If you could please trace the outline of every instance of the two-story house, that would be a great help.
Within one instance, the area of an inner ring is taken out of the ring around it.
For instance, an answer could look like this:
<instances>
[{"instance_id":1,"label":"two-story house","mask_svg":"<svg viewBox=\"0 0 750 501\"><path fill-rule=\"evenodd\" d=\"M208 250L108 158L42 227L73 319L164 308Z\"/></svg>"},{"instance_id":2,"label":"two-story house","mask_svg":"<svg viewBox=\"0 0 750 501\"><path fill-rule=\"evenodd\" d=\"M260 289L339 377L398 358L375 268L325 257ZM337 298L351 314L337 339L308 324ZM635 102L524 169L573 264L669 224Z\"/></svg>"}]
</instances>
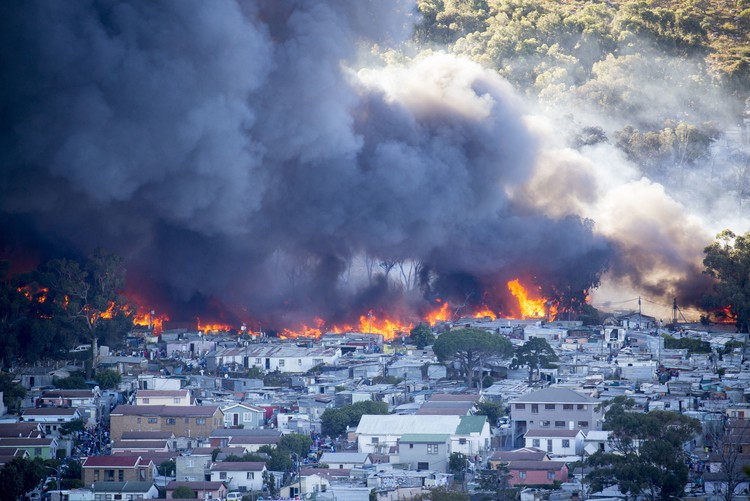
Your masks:
<instances>
[{"instance_id":1,"label":"two-story house","mask_svg":"<svg viewBox=\"0 0 750 501\"><path fill-rule=\"evenodd\" d=\"M120 440L124 432L147 431L165 431L173 433L177 440L179 448L191 448L208 442L208 438L214 430L223 427L223 413L218 405L204 406L171 406L159 405L155 406L119 405L110 413L111 433L111 440Z\"/></svg>"},{"instance_id":2,"label":"two-story house","mask_svg":"<svg viewBox=\"0 0 750 501\"><path fill-rule=\"evenodd\" d=\"M66 423L78 420L82 420L83 417L78 408L69 408L52 407L48 408L28 408L23 411L22 416L24 421L34 423L39 423L43 428L46 434L52 434L57 435L59 427Z\"/></svg>"},{"instance_id":3,"label":"two-story house","mask_svg":"<svg viewBox=\"0 0 750 501\"><path fill-rule=\"evenodd\" d=\"M266 470L265 462L219 462L211 464L210 471L210 480L224 482L230 491L238 491L242 492L251 491L261 491L263 488L263 474Z\"/></svg>"},{"instance_id":4,"label":"two-story house","mask_svg":"<svg viewBox=\"0 0 750 501\"><path fill-rule=\"evenodd\" d=\"M140 455L111 455L107 456L92 456L83 458L81 465L82 473L82 480L85 485L90 485L95 482L103 481L108 482L141 481L152 481L155 475L156 468L152 461L144 461Z\"/></svg>"},{"instance_id":5,"label":"two-story house","mask_svg":"<svg viewBox=\"0 0 750 501\"><path fill-rule=\"evenodd\" d=\"M450 446L451 434L423 434L415 433L413 434L403 434L399 441L399 461L405 464L409 464L411 468L417 471L430 470L428 471L446 472L448 469L448 459L450 455Z\"/></svg>"},{"instance_id":6,"label":"two-story house","mask_svg":"<svg viewBox=\"0 0 750 501\"><path fill-rule=\"evenodd\" d=\"M517 397L509 401L512 421L516 441L520 442L528 429L579 429L585 431L601 429L603 418L603 410L601 404L597 399L579 392L565 388L549 387Z\"/></svg>"},{"instance_id":7,"label":"two-story house","mask_svg":"<svg viewBox=\"0 0 750 501\"><path fill-rule=\"evenodd\" d=\"M71 407L78 408L81 415L88 425L93 426L97 425L99 421L104 414L106 409L104 404L101 400L101 393L98 388L90 390L63 389L53 390L44 390L36 402L37 407Z\"/></svg>"}]
</instances>

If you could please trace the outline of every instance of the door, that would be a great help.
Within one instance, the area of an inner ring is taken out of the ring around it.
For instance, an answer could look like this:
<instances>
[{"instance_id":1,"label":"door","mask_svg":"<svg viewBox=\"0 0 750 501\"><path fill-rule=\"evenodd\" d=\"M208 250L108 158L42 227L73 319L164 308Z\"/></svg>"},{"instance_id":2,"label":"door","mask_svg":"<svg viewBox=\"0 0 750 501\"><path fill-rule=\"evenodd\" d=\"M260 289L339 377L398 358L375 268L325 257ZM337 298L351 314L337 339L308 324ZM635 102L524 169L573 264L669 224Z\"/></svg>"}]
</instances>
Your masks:
<instances>
[{"instance_id":1,"label":"door","mask_svg":"<svg viewBox=\"0 0 750 501\"><path fill-rule=\"evenodd\" d=\"M239 415L240 414L237 413L233 414L233 426L235 426L235 427L239 425Z\"/></svg>"}]
</instances>

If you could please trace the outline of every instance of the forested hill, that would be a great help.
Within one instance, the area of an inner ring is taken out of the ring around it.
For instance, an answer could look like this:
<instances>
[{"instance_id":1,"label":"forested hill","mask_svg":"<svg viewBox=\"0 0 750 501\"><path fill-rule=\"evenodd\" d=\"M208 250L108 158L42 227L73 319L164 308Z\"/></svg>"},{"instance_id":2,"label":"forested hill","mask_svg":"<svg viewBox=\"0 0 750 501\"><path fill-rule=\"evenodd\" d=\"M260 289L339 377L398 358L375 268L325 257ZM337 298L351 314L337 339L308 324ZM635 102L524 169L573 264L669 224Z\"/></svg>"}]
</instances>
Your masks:
<instances>
[{"instance_id":1,"label":"forested hill","mask_svg":"<svg viewBox=\"0 0 750 501\"><path fill-rule=\"evenodd\" d=\"M497 66L511 81L532 84L549 69L550 63L539 64L546 57L552 58L558 66L565 69L565 75L546 76L558 81L567 80L578 85L585 82L597 63L609 54L626 53L645 49L649 45L664 55L701 58L710 76L720 79L736 92L747 92L750 67L750 0L609 0L605 1L569 0L418 0L419 10L423 17L418 28L417 38L422 43L454 44L455 49ZM536 65L520 67L506 62L515 58L538 59Z\"/></svg>"},{"instance_id":2,"label":"forested hill","mask_svg":"<svg viewBox=\"0 0 750 501\"><path fill-rule=\"evenodd\" d=\"M617 147L650 178L669 184L676 168L681 171L716 161L712 145L729 130L741 124L746 100L750 95L750 0L612 0L608 1L550 0L419 0L421 16L414 36L421 49L447 49L495 69L524 95L572 120L579 130L570 137L572 147L607 141ZM735 174L718 181L726 190L738 185Z\"/></svg>"}]
</instances>

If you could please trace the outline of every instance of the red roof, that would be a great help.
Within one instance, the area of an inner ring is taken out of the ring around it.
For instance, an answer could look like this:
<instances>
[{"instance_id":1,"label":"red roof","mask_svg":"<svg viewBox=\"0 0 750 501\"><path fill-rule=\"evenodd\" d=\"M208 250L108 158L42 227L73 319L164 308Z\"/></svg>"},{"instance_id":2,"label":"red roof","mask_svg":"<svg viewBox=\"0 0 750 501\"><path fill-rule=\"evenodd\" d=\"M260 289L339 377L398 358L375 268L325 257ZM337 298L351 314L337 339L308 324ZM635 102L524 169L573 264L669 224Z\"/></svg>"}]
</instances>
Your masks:
<instances>
[{"instance_id":1,"label":"red roof","mask_svg":"<svg viewBox=\"0 0 750 501\"><path fill-rule=\"evenodd\" d=\"M118 405L110 414L110 416L120 415L141 416L155 416L172 417L176 416L183 417L212 417L220 407L216 405L204 406L191 406L145 405Z\"/></svg>"}]
</instances>

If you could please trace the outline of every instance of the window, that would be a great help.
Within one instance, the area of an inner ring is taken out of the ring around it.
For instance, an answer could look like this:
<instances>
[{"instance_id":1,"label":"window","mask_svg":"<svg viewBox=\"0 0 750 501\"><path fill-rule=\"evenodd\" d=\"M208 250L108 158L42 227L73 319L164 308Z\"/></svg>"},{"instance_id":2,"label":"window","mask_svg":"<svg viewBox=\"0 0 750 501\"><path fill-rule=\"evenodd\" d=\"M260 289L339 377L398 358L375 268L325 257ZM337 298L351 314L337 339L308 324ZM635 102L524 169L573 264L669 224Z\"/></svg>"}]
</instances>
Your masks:
<instances>
[{"instance_id":1,"label":"window","mask_svg":"<svg viewBox=\"0 0 750 501\"><path fill-rule=\"evenodd\" d=\"M184 418L184 422L185 424L189 424L190 421L189 418L185 417L187 418Z\"/></svg>"},{"instance_id":2,"label":"window","mask_svg":"<svg viewBox=\"0 0 750 501\"><path fill-rule=\"evenodd\" d=\"M585 409L585 405L583 404L577 404L577 410L583 410Z\"/></svg>"},{"instance_id":3,"label":"window","mask_svg":"<svg viewBox=\"0 0 750 501\"><path fill-rule=\"evenodd\" d=\"M427 454L438 454L439 450L439 444L427 444Z\"/></svg>"},{"instance_id":4,"label":"window","mask_svg":"<svg viewBox=\"0 0 750 501\"><path fill-rule=\"evenodd\" d=\"M104 472L104 480L107 481L114 481L115 477L115 474L114 469L105 469Z\"/></svg>"},{"instance_id":5,"label":"window","mask_svg":"<svg viewBox=\"0 0 750 501\"><path fill-rule=\"evenodd\" d=\"M573 410L573 404L563 404L563 410Z\"/></svg>"},{"instance_id":6,"label":"window","mask_svg":"<svg viewBox=\"0 0 750 501\"><path fill-rule=\"evenodd\" d=\"M584 428L588 427L589 425L588 421L578 421L578 426Z\"/></svg>"},{"instance_id":7,"label":"window","mask_svg":"<svg viewBox=\"0 0 750 501\"><path fill-rule=\"evenodd\" d=\"M99 481L100 474L99 470L94 470L94 481Z\"/></svg>"},{"instance_id":8,"label":"window","mask_svg":"<svg viewBox=\"0 0 750 501\"><path fill-rule=\"evenodd\" d=\"M181 398L174 398L173 401L174 404L180 404L181 402Z\"/></svg>"},{"instance_id":9,"label":"window","mask_svg":"<svg viewBox=\"0 0 750 501\"><path fill-rule=\"evenodd\" d=\"M249 412L245 412L243 415L243 421L246 422L252 422L252 414Z\"/></svg>"},{"instance_id":10,"label":"window","mask_svg":"<svg viewBox=\"0 0 750 501\"><path fill-rule=\"evenodd\" d=\"M263 363L262 362L261 358L256 358L255 360L255 364L259 365Z\"/></svg>"},{"instance_id":11,"label":"window","mask_svg":"<svg viewBox=\"0 0 750 501\"><path fill-rule=\"evenodd\" d=\"M518 410L525 410L525 404L515 404L515 408Z\"/></svg>"},{"instance_id":12,"label":"window","mask_svg":"<svg viewBox=\"0 0 750 501\"><path fill-rule=\"evenodd\" d=\"M206 419L204 418L196 418L196 424L199 425L205 425L206 423Z\"/></svg>"},{"instance_id":13,"label":"window","mask_svg":"<svg viewBox=\"0 0 750 501\"><path fill-rule=\"evenodd\" d=\"M379 442L379 437L372 437L371 439L371 443L374 444L378 444Z\"/></svg>"},{"instance_id":14,"label":"window","mask_svg":"<svg viewBox=\"0 0 750 501\"><path fill-rule=\"evenodd\" d=\"M136 419L137 423L141 423L141 419L140 417L136 417L138 418Z\"/></svg>"},{"instance_id":15,"label":"window","mask_svg":"<svg viewBox=\"0 0 750 501\"><path fill-rule=\"evenodd\" d=\"M174 418L166 418L166 424L169 425L175 425L176 423L176 419Z\"/></svg>"},{"instance_id":16,"label":"window","mask_svg":"<svg viewBox=\"0 0 750 501\"><path fill-rule=\"evenodd\" d=\"M532 447L536 447L536 448L540 447L540 439L532 439Z\"/></svg>"},{"instance_id":17,"label":"window","mask_svg":"<svg viewBox=\"0 0 750 501\"><path fill-rule=\"evenodd\" d=\"M322 365L324 362L324 360L322 359L314 359L313 362L314 365Z\"/></svg>"},{"instance_id":18,"label":"window","mask_svg":"<svg viewBox=\"0 0 750 501\"><path fill-rule=\"evenodd\" d=\"M519 471L519 478L523 480L525 480L527 477L526 471Z\"/></svg>"},{"instance_id":19,"label":"window","mask_svg":"<svg viewBox=\"0 0 750 501\"><path fill-rule=\"evenodd\" d=\"M427 470L429 469L429 463L425 462L418 462L417 465L417 469L418 471Z\"/></svg>"},{"instance_id":20,"label":"window","mask_svg":"<svg viewBox=\"0 0 750 501\"><path fill-rule=\"evenodd\" d=\"M42 448L41 447L37 447L33 450L35 451L35 456L37 457L41 456L42 452Z\"/></svg>"},{"instance_id":21,"label":"window","mask_svg":"<svg viewBox=\"0 0 750 501\"><path fill-rule=\"evenodd\" d=\"M284 367L285 365L285 361L284 359L280 359L278 363L279 368L280 367Z\"/></svg>"},{"instance_id":22,"label":"window","mask_svg":"<svg viewBox=\"0 0 750 501\"><path fill-rule=\"evenodd\" d=\"M556 405L554 404L545 404L545 410L554 410L556 409Z\"/></svg>"},{"instance_id":23,"label":"window","mask_svg":"<svg viewBox=\"0 0 750 501\"><path fill-rule=\"evenodd\" d=\"M550 421L544 420L540 422L540 426L543 427L550 427L551 423Z\"/></svg>"},{"instance_id":24,"label":"window","mask_svg":"<svg viewBox=\"0 0 750 501\"><path fill-rule=\"evenodd\" d=\"M563 439L562 442L562 447L565 448L569 448L570 446L570 440L568 439Z\"/></svg>"},{"instance_id":25,"label":"window","mask_svg":"<svg viewBox=\"0 0 750 501\"><path fill-rule=\"evenodd\" d=\"M550 480L554 480L554 472L550 471L548 472L547 473L547 479Z\"/></svg>"},{"instance_id":26,"label":"window","mask_svg":"<svg viewBox=\"0 0 750 501\"><path fill-rule=\"evenodd\" d=\"M143 403L144 405L148 405L150 403L150 399L148 398L143 398Z\"/></svg>"},{"instance_id":27,"label":"window","mask_svg":"<svg viewBox=\"0 0 750 501\"><path fill-rule=\"evenodd\" d=\"M148 418L148 423L153 424L158 423L158 418L152 417L154 418Z\"/></svg>"},{"instance_id":28,"label":"window","mask_svg":"<svg viewBox=\"0 0 750 501\"><path fill-rule=\"evenodd\" d=\"M414 448L414 444L409 444L409 448L412 449Z\"/></svg>"},{"instance_id":29,"label":"window","mask_svg":"<svg viewBox=\"0 0 750 501\"><path fill-rule=\"evenodd\" d=\"M552 452L553 448L553 441L550 439L548 439L547 442L547 452Z\"/></svg>"},{"instance_id":30,"label":"window","mask_svg":"<svg viewBox=\"0 0 750 501\"><path fill-rule=\"evenodd\" d=\"M124 482L124 470L120 469L119 471L118 469L118 481L122 482L123 480Z\"/></svg>"},{"instance_id":31,"label":"window","mask_svg":"<svg viewBox=\"0 0 750 501\"><path fill-rule=\"evenodd\" d=\"M464 438L460 438L459 440L459 444L464 445L466 444L467 440Z\"/></svg>"},{"instance_id":32,"label":"window","mask_svg":"<svg viewBox=\"0 0 750 501\"><path fill-rule=\"evenodd\" d=\"M219 473L219 476L220 480L226 480L227 478L227 472L223 471Z\"/></svg>"},{"instance_id":33,"label":"window","mask_svg":"<svg viewBox=\"0 0 750 501\"><path fill-rule=\"evenodd\" d=\"M531 404L531 412L534 413L538 413L539 411L538 404Z\"/></svg>"},{"instance_id":34,"label":"window","mask_svg":"<svg viewBox=\"0 0 750 501\"><path fill-rule=\"evenodd\" d=\"M250 480L254 479L254 472L247 472L246 478Z\"/></svg>"},{"instance_id":35,"label":"window","mask_svg":"<svg viewBox=\"0 0 750 501\"><path fill-rule=\"evenodd\" d=\"M302 363L302 359L298 359L298 365L300 365L301 367Z\"/></svg>"},{"instance_id":36,"label":"window","mask_svg":"<svg viewBox=\"0 0 750 501\"><path fill-rule=\"evenodd\" d=\"M566 424L565 421L555 421L555 427L565 427Z\"/></svg>"}]
</instances>

